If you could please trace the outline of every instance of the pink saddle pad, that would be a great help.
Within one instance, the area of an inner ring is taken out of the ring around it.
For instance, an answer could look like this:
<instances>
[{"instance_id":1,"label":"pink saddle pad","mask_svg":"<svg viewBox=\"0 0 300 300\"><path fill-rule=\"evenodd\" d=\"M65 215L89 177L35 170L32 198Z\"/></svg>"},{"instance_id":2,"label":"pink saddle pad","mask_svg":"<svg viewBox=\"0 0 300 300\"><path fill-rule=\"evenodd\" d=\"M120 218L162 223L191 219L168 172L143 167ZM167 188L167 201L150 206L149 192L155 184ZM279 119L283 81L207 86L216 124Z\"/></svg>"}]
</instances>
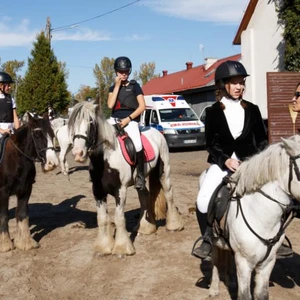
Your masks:
<instances>
[{"instance_id":1,"label":"pink saddle pad","mask_svg":"<svg viewBox=\"0 0 300 300\"><path fill-rule=\"evenodd\" d=\"M148 162L154 159L155 157L154 149L153 148L147 137L142 134L141 135L141 139L143 147L144 152L145 162ZM122 153L125 159L130 165L134 165L134 163L131 159L126 149L124 141L124 137L121 137L119 136L117 137L120 144Z\"/></svg>"}]
</instances>

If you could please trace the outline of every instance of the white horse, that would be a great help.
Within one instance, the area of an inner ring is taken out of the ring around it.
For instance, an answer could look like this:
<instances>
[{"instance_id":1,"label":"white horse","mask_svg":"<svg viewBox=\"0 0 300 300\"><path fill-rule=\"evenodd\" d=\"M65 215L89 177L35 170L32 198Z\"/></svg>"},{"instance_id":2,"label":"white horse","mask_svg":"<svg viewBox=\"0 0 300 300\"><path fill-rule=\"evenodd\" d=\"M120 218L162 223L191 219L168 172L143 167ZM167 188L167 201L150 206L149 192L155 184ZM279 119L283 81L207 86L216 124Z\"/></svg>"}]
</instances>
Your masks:
<instances>
[{"instance_id":1,"label":"white horse","mask_svg":"<svg viewBox=\"0 0 300 300\"><path fill-rule=\"evenodd\" d=\"M59 117L57 118L55 118L49 122L51 122L51 125L53 129L53 130L55 134L57 130L63 126L68 124L68 119Z\"/></svg>"},{"instance_id":2,"label":"white horse","mask_svg":"<svg viewBox=\"0 0 300 300\"><path fill-rule=\"evenodd\" d=\"M96 248L102 255L115 254L120 256L131 255L136 252L125 226L125 208L127 188L133 185L136 172L135 168L126 161L121 151L120 145L117 139L115 128L97 111L92 103L82 102L75 105L69 120L69 129L70 139L74 141L72 151L76 161L84 162L89 155L90 161L89 169L93 187L93 193L97 204L98 234L96 241ZM154 151L152 159L145 163L145 175L149 177L149 188L138 192L141 209L140 220L137 231L143 234L150 234L155 232L157 228L155 220L166 219L166 228L173 231L183 229L183 221L173 201L173 190L170 181L170 170L168 146L165 139L161 133L155 129L151 128L143 132L152 146ZM107 194L113 195L116 203L115 214L115 222L116 230L114 236L107 208Z\"/></svg>"},{"instance_id":3,"label":"white horse","mask_svg":"<svg viewBox=\"0 0 300 300\"><path fill-rule=\"evenodd\" d=\"M292 199L300 201L300 175L299 171L300 159L300 135L286 139L282 139L282 142L271 145L262 152L243 162L235 173L231 176L231 180L236 187L225 214L219 225L224 231L228 238L220 237L214 239L213 256L213 268L211 285L209 291L210 296L215 296L219 294L219 271L218 267L221 257L216 255L218 249L231 249L234 255L238 284L238 299L245 300L251 299L250 284L252 273L255 272L254 281L255 279L254 299L269 299L269 279L276 260L276 253L284 238L284 231L292 217L291 216L286 220L289 210L293 208Z\"/></svg>"},{"instance_id":4,"label":"white horse","mask_svg":"<svg viewBox=\"0 0 300 300\"><path fill-rule=\"evenodd\" d=\"M73 143L69 141L68 128L67 123L68 125L68 119L59 117L50 121L55 137L53 143L56 149L56 143L58 142L60 149L59 158L61 169L62 174L67 175L68 175L69 171L69 166L67 161L66 158L67 153L70 151L72 144Z\"/></svg>"},{"instance_id":5,"label":"white horse","mask_svg":"<svg viewBox=\"0 0 300 300\"><path fill-rule=\"evenodd\" d=\"M60 147L59 159L60 163L61 171L63 175L68 175L69 173L69 165L67 161L66 156L70 151L72 147L72 141L70 138L69 134L68 125L65 125L57 129L55 135Z\"/></svg>"}]
</instances>

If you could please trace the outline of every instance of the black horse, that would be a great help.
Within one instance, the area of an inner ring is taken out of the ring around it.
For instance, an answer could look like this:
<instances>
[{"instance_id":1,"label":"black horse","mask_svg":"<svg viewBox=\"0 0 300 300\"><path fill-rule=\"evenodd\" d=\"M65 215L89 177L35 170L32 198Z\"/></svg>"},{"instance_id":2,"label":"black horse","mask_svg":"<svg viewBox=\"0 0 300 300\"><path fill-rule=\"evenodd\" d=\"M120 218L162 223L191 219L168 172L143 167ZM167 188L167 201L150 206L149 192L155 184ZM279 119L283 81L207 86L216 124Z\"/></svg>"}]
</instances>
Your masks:
<instances>
[{"instance_id":1,"label":"black horse","mask_svg":"<svg viewBox=\"0 0 300 300\"><path fill-rule=\"evenodd\" d=\"M13 135L5 135L0 141L0 235L0 252L4 252L12 250L14 246L19 249L26 250L36 248L40 245L31 237L29 228L28 203L32 190L32 186L35 181L36 171L35 166L35 162L40 162L43 171L48 171L52 170L57 166L58 162L52 143L54 135L52 128L47 115L39 119L32 117L28 113L29 117L28 122L15 131ZM13 243L10 237L8 227L8 222L9 218L8 213L9 199L13 194L17 197L16 217L17 225L16 235Z\"/></svg>"}]
</instances>

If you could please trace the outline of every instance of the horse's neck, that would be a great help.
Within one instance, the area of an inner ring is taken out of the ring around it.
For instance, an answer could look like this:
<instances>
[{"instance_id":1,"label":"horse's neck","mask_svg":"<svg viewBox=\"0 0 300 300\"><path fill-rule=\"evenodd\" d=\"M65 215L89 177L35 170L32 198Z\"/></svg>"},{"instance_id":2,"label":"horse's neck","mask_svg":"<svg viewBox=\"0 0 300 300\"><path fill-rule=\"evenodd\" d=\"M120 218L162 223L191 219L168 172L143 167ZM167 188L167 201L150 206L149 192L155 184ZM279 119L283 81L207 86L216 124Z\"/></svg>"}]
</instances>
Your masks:
<instances>
[{"instance_id":1,"label":"horse's neck","mask_svg":"<svg viewBox=\"0 0 300 300\"><path fill-rule=\"evenodd\" d=\"M242 205L242 209L248 212L248 218L250 218L254 221L262 220L263 223L268 223L270 227L275 226L281 219L285 206L290 203L290 199L286 192L282 189L277 181L273 182L270 182L261 187L261 191L267 195L266 196L259 192L256 192L252 194L247 194L243 196Z\"/></svg>"},{"instance_id":2,"label":"horse's neck","mask_svg":"<svg viewBox=\"0 0 300 300\"><path fill-rule=\"evenodd\" d=\"M27 125L25 125L16 130L12 138L13 143L21 150L25 153L28 152L29 149L32 149L33 143L30 139L29 141L29 129Z\"/></svg>"}]
</instances>

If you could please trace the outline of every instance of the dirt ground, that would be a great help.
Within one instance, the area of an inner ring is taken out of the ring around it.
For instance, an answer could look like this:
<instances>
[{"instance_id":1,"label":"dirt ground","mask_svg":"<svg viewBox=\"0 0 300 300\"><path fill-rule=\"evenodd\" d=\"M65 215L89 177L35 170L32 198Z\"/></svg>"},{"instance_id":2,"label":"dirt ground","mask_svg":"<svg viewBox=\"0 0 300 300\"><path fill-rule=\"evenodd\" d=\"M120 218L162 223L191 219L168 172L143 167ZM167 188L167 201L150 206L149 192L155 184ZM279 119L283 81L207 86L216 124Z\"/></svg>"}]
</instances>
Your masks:
<instances>
[{"instance_id":1,"label":"dirt ground","mask_svg":"<svg viewBox=\"0 0 300 300\"><path fill-rule=\"evenodd\" d=\"M170 152L171 164L171 179L173 184L175 202L184 219L185 229L180 232L167 232L164 226L160 226L155 234L148 236L138 235L134 242L137 254L122 259L114 256L101 257L94 252L93 244L97 234L96 211L89 178L87 165L80 165L73 162L70 156L67 157L71 167L71 173L69 179L61 174L59 168L51 173L43 174L37 164L37 175L29 205L31 231L33 236L40 244L40 248L24 252L16 250L0 254L0 300L32 299L45 300L51 299L60 300L94 299L113 300L135 300L178 299L183 300L204 299L208 297L209 263L204 263L190 255L192 246L199 233L196 217L192 209L197 195L199 174L207 167L206 159L207 155L206 151L197 151ZM293 258L277 261L270 279L270 299L300 299L300 243L297 237L300 226L299 219L295 219L287 230L288 235L292 242L295 253ZM139 206L135 189L129 188L126 210L127 226L131 228L137 223ZM219 299L234 299L236 285L230 292L222 282ZM14 212L16 200L11 197L10 206L10 231L13 239L15 228ZM113 218L114 208L114 198L109 198L109 212Z\"/></svg>"}]
</instances>

